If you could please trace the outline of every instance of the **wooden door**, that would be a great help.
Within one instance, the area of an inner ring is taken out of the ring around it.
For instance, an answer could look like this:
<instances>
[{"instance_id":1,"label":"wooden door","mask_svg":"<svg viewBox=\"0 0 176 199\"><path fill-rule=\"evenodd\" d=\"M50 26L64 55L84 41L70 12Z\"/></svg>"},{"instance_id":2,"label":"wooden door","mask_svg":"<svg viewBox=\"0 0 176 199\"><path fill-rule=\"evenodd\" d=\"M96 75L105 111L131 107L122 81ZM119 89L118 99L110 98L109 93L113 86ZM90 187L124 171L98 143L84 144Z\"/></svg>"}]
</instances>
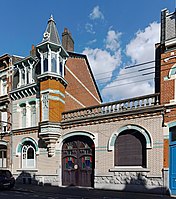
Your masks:
<instances>
[{"instance_id":1,"label":"wooden door","mask_svg":"<svg viewBox=\"0 0 176 199\"><path fill-rule=\"evenodd\" d=\"M94 183L93 181L94 177L94 146L93 142L89 137L83 136L76 136L68 138L64 141L62 149L62 184L68 186L75 186L92 187Z\"/></svg>"}]
</instances>

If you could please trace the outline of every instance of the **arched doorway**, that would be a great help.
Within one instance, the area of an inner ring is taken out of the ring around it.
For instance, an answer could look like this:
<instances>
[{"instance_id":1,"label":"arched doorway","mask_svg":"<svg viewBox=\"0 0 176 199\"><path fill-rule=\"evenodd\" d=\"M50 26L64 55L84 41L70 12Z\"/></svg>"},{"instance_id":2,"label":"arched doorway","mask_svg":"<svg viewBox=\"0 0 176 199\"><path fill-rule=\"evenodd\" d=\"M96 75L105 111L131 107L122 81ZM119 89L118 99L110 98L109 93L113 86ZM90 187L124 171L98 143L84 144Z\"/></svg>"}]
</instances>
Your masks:
<instances>
[{"instance_id":1,"label":"arched doorway","mask_svg":"<svg viewBox=\"0 0 176 199\"><path fill-rule=\"evenodd\" d=\"M67 138L63 141L62 152L62 184L68 186L78 186L89 187L93 187L94 183L94 175L95 149L94 144L92 140L89 137L76 135L77 136L72 136Z\"/></svg>"}]
</instances>

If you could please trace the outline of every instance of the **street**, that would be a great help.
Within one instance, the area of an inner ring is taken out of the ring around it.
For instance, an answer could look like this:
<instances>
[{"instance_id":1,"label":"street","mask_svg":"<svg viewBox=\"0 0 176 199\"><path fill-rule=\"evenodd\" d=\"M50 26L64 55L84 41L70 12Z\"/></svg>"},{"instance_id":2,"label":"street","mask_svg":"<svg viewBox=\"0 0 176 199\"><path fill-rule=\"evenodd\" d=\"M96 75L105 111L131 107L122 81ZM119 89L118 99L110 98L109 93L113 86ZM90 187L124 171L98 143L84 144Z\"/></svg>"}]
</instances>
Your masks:
<instances>
[{"instance_id":1,"label":"street","mask_svg":"<svg viewBox=\"0 0 176 199\"><path fill-rule=\"evenodd\" d=\"M15 199L19 198L24 199L22 198L33 199L37 198L42 199L93 199L93 198L91 195L90 197L77 195L72 196L71 192L69 195L55 193L35 192L23 192L14 190L8 191L9 190L5 190L0 192L0 198L5 199ZM104 197L100 197L100 198L105 199L121 199L116 197L114 198ZM99 197L98 198L96 197L98 199Z\"/></svg>"},{"instance_id":2,"label":"street","mask_svg":"<svg viewBox=\"0 0 176 199\"><path fill-rule=\"evenodd\" d=\"M168 199L173 198L166 195L149 194L143 193L126 192L122 191L123 192L94 189L74 188L61 187L47 186L26 185L17 185L11 190L0 190L0 199L15 199L19 198L23 199L38 199L36 198L43 199L162 199Z\"/></svg>"}]
</instances>

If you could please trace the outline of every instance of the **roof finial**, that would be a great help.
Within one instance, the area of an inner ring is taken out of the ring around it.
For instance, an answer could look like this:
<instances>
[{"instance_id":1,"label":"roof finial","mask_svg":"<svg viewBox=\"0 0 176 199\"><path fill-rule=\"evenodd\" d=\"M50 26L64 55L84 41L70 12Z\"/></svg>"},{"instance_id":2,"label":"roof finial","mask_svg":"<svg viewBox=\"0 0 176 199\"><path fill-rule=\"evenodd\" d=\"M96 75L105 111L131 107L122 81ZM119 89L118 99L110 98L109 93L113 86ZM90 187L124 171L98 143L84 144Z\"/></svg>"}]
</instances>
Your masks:
<instances>
[{"instance_id":1,"label":"roof finial","mask_svg":"<svg viewBox=\"0 0 176 199\"><path fill-rule=\"evenodd\" d=\"M52 21L55 22L53 18L53 17L52 13L48 21L48 22Z\"/></svg>"}]
</instances>

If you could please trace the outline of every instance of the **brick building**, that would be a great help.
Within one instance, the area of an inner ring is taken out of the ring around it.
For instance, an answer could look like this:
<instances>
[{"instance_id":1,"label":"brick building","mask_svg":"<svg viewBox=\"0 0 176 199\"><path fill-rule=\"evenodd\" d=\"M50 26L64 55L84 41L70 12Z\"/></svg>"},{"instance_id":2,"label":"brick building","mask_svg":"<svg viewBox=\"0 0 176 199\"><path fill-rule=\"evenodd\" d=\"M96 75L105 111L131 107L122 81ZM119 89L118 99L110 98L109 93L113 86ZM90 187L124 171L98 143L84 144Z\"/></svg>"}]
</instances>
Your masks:
<instances>
[{"instance_id":1,"label":"brick building","mask_svg":"<svg viewBox=\"0 0 176 199\"><path fill-rule=\"evenodd\" d=\"M175 27L175 13L169 14L167 10L163 10L161 20L161 42L156 45L156 49L155 94L103 104L86 55L74 53L74 42L70 32L66 28L62 35L62 43L59 37L54 19L50 17L41 43L33 47L29 56L24 58L7 55L0 56L0 76L2 88L0 100L1 118L0 167L11 169L18 182L25 183L49 184L60 186L77 186L121 190L165 193L169 190L175 195L174 178L175 140L175 68L175 49L176 42ZM7 91L3 93L4 85L7 85Z\"/></svg>"}]
</instances>

